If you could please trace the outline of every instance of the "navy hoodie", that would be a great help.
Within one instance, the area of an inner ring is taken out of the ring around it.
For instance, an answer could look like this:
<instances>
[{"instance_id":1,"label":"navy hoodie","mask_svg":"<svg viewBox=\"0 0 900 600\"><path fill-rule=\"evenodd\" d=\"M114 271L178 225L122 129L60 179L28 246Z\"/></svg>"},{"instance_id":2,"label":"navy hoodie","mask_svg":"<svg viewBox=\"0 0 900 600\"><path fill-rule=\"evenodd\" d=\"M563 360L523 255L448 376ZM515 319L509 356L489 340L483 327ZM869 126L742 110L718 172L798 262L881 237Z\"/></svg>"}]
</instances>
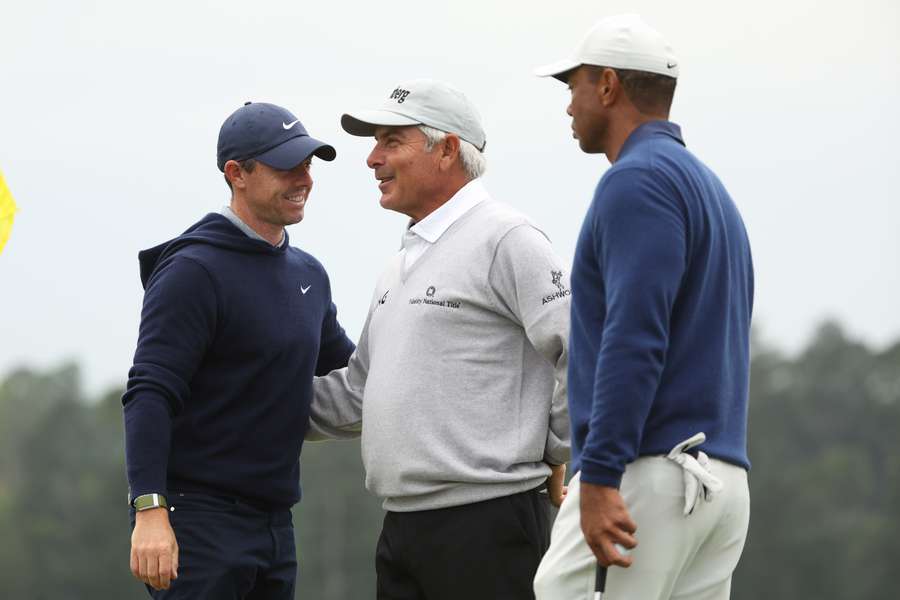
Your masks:
<instances>
[{"instance_id":1,"label":"navy hoodie","mask_svg":"<svg viewBox=\"0 0 900 600\"><path fill-rule=\"evenodd\" d=\"M327 274L319 261L286 242L279 248L247 236L220 214L209 214L176 239L139 253L141 279L145 292L137 348L123 399L125 424L127 473L132 497L154 492L193 491L231 495L270 509L288 508L300 499L299 455L307 428L313 377L344 366L355 348L338 323Z\"/></svg>"}]
</instances>

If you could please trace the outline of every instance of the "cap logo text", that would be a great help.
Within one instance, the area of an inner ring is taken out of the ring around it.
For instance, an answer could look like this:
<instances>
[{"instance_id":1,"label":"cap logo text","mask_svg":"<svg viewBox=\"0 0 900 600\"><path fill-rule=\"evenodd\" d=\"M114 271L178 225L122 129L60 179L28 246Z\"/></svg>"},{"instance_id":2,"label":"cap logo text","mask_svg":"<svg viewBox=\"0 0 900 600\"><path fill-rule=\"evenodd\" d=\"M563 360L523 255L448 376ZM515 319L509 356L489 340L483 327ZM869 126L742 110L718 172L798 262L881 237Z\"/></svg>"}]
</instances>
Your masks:
<instances>
[{"instance_id":1,"label":"cap logo text","mask_svg":"<svg viewBox=\"0 0 900 600\"><path fill-rule=\"evenodd\" d=\"M403 103L408 95L410 94L410 91L399 88L395 88L388 99L395 99L399 103Z\"/></svg>"}]
</instances>

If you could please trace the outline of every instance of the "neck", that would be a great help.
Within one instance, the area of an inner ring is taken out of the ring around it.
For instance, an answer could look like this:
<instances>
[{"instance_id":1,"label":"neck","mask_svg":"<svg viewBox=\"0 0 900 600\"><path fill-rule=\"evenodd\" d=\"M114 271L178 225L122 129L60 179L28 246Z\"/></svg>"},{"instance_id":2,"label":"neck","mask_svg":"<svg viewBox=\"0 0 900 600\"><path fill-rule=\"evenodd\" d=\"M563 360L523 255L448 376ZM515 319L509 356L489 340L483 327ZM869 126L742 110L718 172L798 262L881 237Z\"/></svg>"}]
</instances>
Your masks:
<instances>
[{"instance_id":1,"label":"neck","mask_svg":"<svg viewBox=\"0 0 900 600\"><path fill-rule=\"evenodd\" d=\"M613 126L610 129L607 141L605 154L611 163L615 163L618 158L624 144L634 131L635 129L648 122L660 120L667 120L668 115L650 115L634 111L625 118L615 121Z\"/></svg>"},{"instance_id":2,"label":"neck","mask_svg":"<svg viewBox=\"0 0 900 600\"><path fill-rule=\"evenodd\" d=\"M469 182L464 176L447 180L445 184L430 194L426 202L416 209L407 215L416 223L422 220L448 201L457 194L459 190Z\"/></svg>"},{"instance_id":3,"label":"neck","mask_svg":"<svg viewBox=\"0 0 900 600\"><path fill-rule=\"evenodd\" d=\"M230 204L231 210L247 225L254 231L273 246L278 246L283 239L284 233L284 226L268 223L256 217L248 208L245 202L242 202L238 196L234 195Z\"/></svg>"}]
</instances>

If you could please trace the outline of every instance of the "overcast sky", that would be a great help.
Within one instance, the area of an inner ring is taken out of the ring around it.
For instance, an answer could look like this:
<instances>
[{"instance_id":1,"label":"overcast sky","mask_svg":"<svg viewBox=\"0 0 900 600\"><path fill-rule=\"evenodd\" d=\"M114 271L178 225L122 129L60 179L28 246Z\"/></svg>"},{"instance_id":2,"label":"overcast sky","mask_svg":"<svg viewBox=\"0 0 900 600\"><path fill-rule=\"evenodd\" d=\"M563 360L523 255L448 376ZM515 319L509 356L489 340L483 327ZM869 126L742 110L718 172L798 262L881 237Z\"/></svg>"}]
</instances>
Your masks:
<instances>
[{"instance_id":1,"label":"overcast sky","mask_svg":"<svg viewBox=\"0 0 900 600\"><path fill-rule=\"evenodd\" d=\"M401 80L420 77L445 79L465 91L481 111L488 140L486 185L495 197L518 207L549 234L562 258L570 262L583 213L608 162L603 156L582 154L570 134L565 85L531 76L532 67L570 55L593 21L612 14L637 11L672 42L682 67L671 118L682 126L687 145L718 173L743 213L753 248L757 281L755 320L765 339L791 352L801 348L822 318L835 317L854 335L878 347L900 338L900 161L896 147L900 136L900 3L892 1L622 2L573 1L331 2L264 1L152 2L34 0L5 4L0 25L0 167L20 207L8 246L0 256L0 376L18 366L49 367L71 358L82 363L89 391L124 381L133 356L142 297L136 253L175 236L205 214L227 204L226 187L215 165L216 136L222 120L246 100L277 102L294 111L312 134L335 145L339 159L314 166L315 184L303 223L290 227L291 242L317 256L330 272L340 319L352 337L358 336L377 274L397 247L406 218L380 209L373 173L364 165L372 141L343 134L338 121L342 112L379 103Z\"/></svg>"}]
</instances>

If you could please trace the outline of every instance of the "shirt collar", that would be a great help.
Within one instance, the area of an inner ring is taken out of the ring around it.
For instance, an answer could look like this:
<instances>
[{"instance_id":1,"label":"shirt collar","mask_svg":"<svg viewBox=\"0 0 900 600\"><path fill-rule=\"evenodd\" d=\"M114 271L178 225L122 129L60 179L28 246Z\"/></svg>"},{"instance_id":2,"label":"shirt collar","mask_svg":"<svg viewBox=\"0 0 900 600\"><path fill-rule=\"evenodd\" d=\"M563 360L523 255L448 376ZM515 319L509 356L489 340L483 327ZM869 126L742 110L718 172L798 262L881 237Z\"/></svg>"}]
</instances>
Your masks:
<instances>
[{"instance_id":1,"label":"shirt collar","mask_svg":"<svg viewBox=\"0 0 900 600\"><path fill-rule=\"evenodd\" d=\"M234 225L250 238L266 242L268 244L272 245L271 243L260 235L248 225L228 206L224 206L219 212L224 216ZM281 242L272 246L279 248L283 246L287 239L286 232L283 232Z\"/></svg>"},{"instance_id":2,"label":"shirt collar","mask_svg":"<svg viewBox=\"0 0 900 600\"><path fill-rule=\"evenodd\" d=\"M410 226L408 230L430 243L435 243L449 227L467 212L482 201L490 197L479 177L468 182L447 201L420 221Z\"/></svg>"},{"instance_id":3,"label":"shirt collar","mask_svg":"<svg viewBox=\"0 0 900 600\"><path fill-rule=\"evenodd\" d=\"M627 138L620 151L617 161L622 158L644 141L656 136L666 136L672 138L684 147L685 145L681 132L680 126L670 121L662 120L655 120L643 124L636 128Z\"/></svg>"}]
</instances>

